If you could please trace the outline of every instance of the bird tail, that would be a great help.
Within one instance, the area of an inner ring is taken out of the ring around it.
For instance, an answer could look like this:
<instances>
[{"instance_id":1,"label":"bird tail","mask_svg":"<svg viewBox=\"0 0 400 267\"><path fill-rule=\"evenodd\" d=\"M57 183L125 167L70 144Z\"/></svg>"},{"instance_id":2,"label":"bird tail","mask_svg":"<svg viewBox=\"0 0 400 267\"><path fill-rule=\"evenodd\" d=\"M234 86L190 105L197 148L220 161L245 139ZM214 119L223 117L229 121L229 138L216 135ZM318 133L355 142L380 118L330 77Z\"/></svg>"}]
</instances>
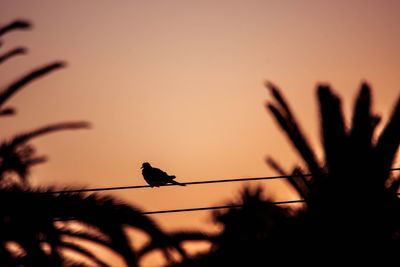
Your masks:
<instances>
[{"instance_id":1,"label":"bird tail","mask_svg":"<svg viewBox=\"0 0 400 267\"><path fill-rule=\"evenodd\" d=\"M175 185L186 186L186 184L180 183L176 181L172 180L173 178L171 179L171 183Z\"/></svg>"}]
</instances>

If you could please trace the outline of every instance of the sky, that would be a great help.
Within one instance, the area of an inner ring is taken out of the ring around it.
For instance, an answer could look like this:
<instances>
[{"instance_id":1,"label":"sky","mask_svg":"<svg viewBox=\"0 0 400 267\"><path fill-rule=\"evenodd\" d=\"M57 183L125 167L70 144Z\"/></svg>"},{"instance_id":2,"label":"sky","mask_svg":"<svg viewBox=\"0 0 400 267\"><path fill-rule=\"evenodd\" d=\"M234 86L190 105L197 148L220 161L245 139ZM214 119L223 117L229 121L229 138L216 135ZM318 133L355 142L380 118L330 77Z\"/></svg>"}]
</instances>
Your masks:
<instances>
[{"instance_id":1,"label":"sky","mask_svg":"<svg viewBox=\"0 0 400 267\"><path fill-rule=\"evenodd\" d=\"M33 83L12 98L9 104L18 107L18 116L1 120L1 139L49 123L74 120L86 120L91 122L93 129L53 134L33 141L38 152L49 156L49 162L33 169L31 180L34 185L75 185L93 187L143 185L140 167L145 160L175 176L181 182L276 175L265 163L266 156L273 156L288 170L301 161L264 107L270 96L264 86L266 80L272 81L281 88L314 146L319 151L318 109L315 94L317 83L329 83L342 98L346 119L350 118L352 104L362 81L368 81L373 88L375 110L386 120L400 91L400 16L400 2L391 0L337 1L232 1L177 1L104 1L0 0L0 25L17 18L26 18L34 24L33 31L12 33L4 37L3 51L21 44L29 49L29 54L3 64L0 70L2 87L33 68L58 60L65 60L69 66ZM119 191L109 193L147 211L220 205L237 197L243 184L233 183ZM209 212L152 215L160 225L167 230L186 229L213 229ZM283 181L260 182L268 196L280 201L296 198Z\"/></svg>"}]
</instances>

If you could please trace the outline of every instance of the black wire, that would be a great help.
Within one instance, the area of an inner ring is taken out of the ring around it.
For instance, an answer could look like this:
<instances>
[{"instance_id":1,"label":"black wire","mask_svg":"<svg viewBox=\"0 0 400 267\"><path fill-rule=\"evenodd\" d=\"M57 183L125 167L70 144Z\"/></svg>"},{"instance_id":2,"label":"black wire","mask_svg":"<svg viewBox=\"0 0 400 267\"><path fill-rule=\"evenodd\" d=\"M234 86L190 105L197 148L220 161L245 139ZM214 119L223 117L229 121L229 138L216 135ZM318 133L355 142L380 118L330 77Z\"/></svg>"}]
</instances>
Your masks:
<instances>
[{"instance_id":1,"label":"black wire","mask_svg":"<svg viewBox=\"0 0 400 267\"><path fill-rule=\"evenodd\" d=\"M91 192L100 191L123 190L129 189L150 188L150 185L137 185L133 186L127 186L113 187L91 188L76 189L66 190L54 191L40 192L36 192L33 194L51 194L72 193ZM237 182L242 181L268 180L271 179L280 179L289 177L312 176L311 174L306 174L304 175L300 175L286 176L284 175L278 176L262 177L244 178L229 179L213 180L199 181L183 183L183 184L188 185L208 184L215 183ZM160 187L173 186L178 186L175 184L165 184Z\"/></svg>"},{"instance_id":2,"label":"black wire","mask_svg":"<svg viewBox=\"0 0 400 267\"><path fill-rule=\"evenodd\" d=\"M180 209L164 210L145 212L140 212L140 214L145 215L163 214L168 213L189 212L195 211L212 210L218 209L237 208L241 208L245 206L243 205L226 205L222 206L212 206L208 207L192 208ZM281 201L273 202L269 202L270 204L281 205L287 204L302 203L306 201L300 199L298 200ZM61 219L56 219L53 221L64 221L77 220L74 218L65 218Z\"/></svg>"},{"instance_id":3,"label":"black wire","mask_svg":"<svg viewBox=\"0 0 400 267\"><path fill-rule=\"evenodd\" d=\"M171 213L186 212L197 211L210 210L232 208L240 208L244 205L226 205L224 206L215 206L195 208L164 210L146 212L142 212L139 214L147 215L160 214ZM257 180L276 179L286 178L289 177L312 176L312 174L305 174L301 175L296 175L284 176L286 175L277 176L263 177L249 178L229 179L219 180L201 181L185 183L186 185L193 184L221 183L226 182L251 181ZM44 192L35 192L38 194L45 194L70 193L85 192L94 191L117 190L125 189L142 188L146 188L151 186L145 185L139 186L116 187L102 188L85 189L69 190L60 191ZM304 203L306 200L299 199L297 200L281 201L273 202L269 202L269 203L277 205L291 204L298 203ZM57 219L54 221L61 221L74 220L74 218L67 219ZM394 168L389 171L400 171L400 168ZM173 186L173 184L162 185L165 186ZM400 193L396 194L400 195Z\"/></svg>"},{"instance_id":4,"label":"black wire","mask_svg":"<svg viewBox=\"0 0 400 267\"><path fill-rule=\"evenodd\" d=\"M242 205L227 205L223 206L213 206L209 207L193 208L182 209L164 210L146 212L142 212L141 214L146 215L159 214L168 213L187 212L195 211L210 210L220 209L233 208L240 208L244 206ZM275 202L268 202L271 204L281 205L285 204L302 203L306 201L300 199L300 200L281 201Z\"/></svg>"},{"instance_id":5,"label":"black wire","mask_svg":"<svg viewBox=\"0 0 400 267\"><path fill-rule=\"evenodd\" d=\"M186 185L211 184L212 183L223 183L232 182L249 181L266 180L279 179L293 177L306 177L313 176L313 174L301 174L297 175L286 175L272 176L264 177L242 178L229 179L213 180L199 181L183 183ZM122 190L131 189L148 188L152 187L148 185L136 185L134 186L128 186L112 187L90 188L77 189L65 190L55 191L37 192L33 192L33 194L54 194L71 193L92 192L101 191ZM400 168L393 168L389 171L400 171ZM170 186L178 186L174 184L166 184L161 187Z\"/></svg>"}]
</instances>

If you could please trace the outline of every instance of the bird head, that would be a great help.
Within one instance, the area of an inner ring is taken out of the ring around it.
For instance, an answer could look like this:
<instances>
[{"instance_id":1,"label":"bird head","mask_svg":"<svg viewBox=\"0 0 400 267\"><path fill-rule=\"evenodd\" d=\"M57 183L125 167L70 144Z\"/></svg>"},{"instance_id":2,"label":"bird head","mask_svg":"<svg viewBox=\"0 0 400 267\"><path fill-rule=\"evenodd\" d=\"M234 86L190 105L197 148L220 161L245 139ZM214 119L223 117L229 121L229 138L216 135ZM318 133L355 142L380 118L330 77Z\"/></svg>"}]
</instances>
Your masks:
<instances>
[{"instance_id":1,"label":"bird head","mask_svg":"<svg viewBox=\"0 0 400 267\"><path fill-rule=\"evenodd\" d=\"M141 169L146 168L147 168L151 167L150 163L146 162L145 161L142 165Z\"/></svg>"}]
</instances>

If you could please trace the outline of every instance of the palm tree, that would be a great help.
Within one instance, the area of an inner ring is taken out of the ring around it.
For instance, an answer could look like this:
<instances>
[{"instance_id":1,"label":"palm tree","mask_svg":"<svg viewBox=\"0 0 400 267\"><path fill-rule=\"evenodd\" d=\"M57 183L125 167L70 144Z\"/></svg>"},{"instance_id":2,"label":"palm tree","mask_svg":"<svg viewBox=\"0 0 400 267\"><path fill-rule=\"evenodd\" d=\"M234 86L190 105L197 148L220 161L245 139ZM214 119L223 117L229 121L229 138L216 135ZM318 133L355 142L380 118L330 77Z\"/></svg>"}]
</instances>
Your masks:
<instances>
[{"instance_id":1,"label":"palm tree","mask_svg":"<svg viewBox=\"0 0 400 267\"><path fill-rule=\"evenodd\" d=\"M252 188L246 187L241 192L239 201L227 203L227 205L232 207L225 210L218 210L213 213L213 221L222 227L221 232L215 235L209 235L209 240L212 245L211 249L205 253L201 253L172 266L176 267L197 266L206 266L210 267L215 266L259 266L265 263L267 248L276 240L275 236L290 218L290 209L274 205L271 200L263 198L263 191L261 187Z\"/></svg>"},{"instance_id":2,"label":"palm tree","mask_svg":"<svg viewBox=\"0 0 400 267\"><path fill-rule=\"evenodd\" d=\"M14 186L0 188L0 203L10 203L6 205L2 205L0 209L1 225L0 246L3 251L7 251L12 243L19 248L18 253L14 255L8 253L4 255L0 254L0 262L11 259L24 266L65 266L65 263L72 260L63 255L63 250L69 250L84 257L101 266L110 266L84 246L84 241L93 243L119 254L125 261L128 266L137 266L138 256L131 246L133 241L129 239L126 232L127 228L134 228L146 232L157 243L173 243L167 235L149 218L142 215L142 211L112 197L95 194L73 193L63 193L53 194L54 188L36 189Z\"/></svg>"},{"instance_id":3,"label":"palm tree","mask_svg":"<svg viewBox=\"0 0 400 267\"><path fill-rule=\"evenodd\" d=\"M46 162L46 156L36 156L34 147L28 143L32 139L39 136L53 132L63 130L71 130L88 128L89 124L86 122L65 122L48 125L22 134L16 135L9 140L3 141L0 145L0 158L1 162L0 169L0 183L9 183L16 175L19 181L26 184L28 181L29 169L36 164Z\"/></svg>"},{"instance_id":4,"label":"palm tree","mask_svg":"<svg viewBox=\"0 0 400 267\"><path fill-rule=\"evenodd\" d=\"M289 184L294 187L306 202L306 207L294 213L290 210L281 208L262 198L260 189L252 192L246 189L242 195L242 202L233 204L242 204L243 208L231 208L226 211L214 213L215 221L223 225L221 233L211 239L214 247L209 251L171 266L265 266L279 260L280 264L291 263L322 263L321 258L328 257L333 261L340 260L357 259L358 264L376 256L395 259L397 254L386 250L383 255L377 245L386 247L400 238L400 202L397 196L400 179L391 175L390 169L393 164L400 140L400 98L397 102L389 120L379 135L374 132L381 118L371 112L371 94L369 84L363 83L356 101L351 127L346 127L340 105L340 98L334 94L328 86L319 86L317 90L321 115L321 128L325 158L322 164L317 158L288 104L276 86L271 83L267 83L275 103L268 103L267 107L300 155L306 167L295 166L291 173L286 172L274 159L268 158L267 162L280 174L288 177ZM308 173L314 174L310 180ZM315 257L316 252L321 255ZM356 250L363 249L361 253Z\"/></svg>"},{"instance_id":5,"label":"palm tree","mask_svg":"<svg viewBox=\"0 0 400 267\"><path fill-rule=\"evenodd\" d=\"M382 243L399 238L400 222L400 203L397 193L399 185L399 177L395 178L391 173L390 169L393 165L400 141L400 99L398 99L390 117L380 134L376 134L376 128L381 119L371 111L372 100L370 87L367 83L363 83L355 103L351 126L347 128L343 116L340 98L332 92L329 86L323 85L318 86L317 94L319 102L321 123L322 143L324 151L324 161L320 163L299 126L290 108L277 87L271 83L267 83L275 102L266 105L303 160L307 169L303 170L299 167L295 167L293 173L299 178L288 180L307 202L307 208L299 214L299 220L301 227L289 233L305 238L312 239L319 244L326 244L346 240L351 243L366 244ZM287 174L276 162L270 159L271 165L281 173ZM310 172L314 175L311 180L303 176L304 172Z\"/></svg>"},{"instance_id":6,"label":"palm tree","mask_svg":"<svg viewBox=\"0 0 400 267\"><path fill-rule=\"evenodd\" d=\"M84 244L94 243L121 256L124 260L127 266L138 266L140 258L155 249L161 249L168 259L170 255L169 251L173 249L185 256L185 252L179 244L186 238L184 233L169 236L151 219L143 215L142 211L113 197L98 194L76 193L52 193L63 191L52 187L33 188L29 183L28 176L33 165L46 161L46 157L37 155L33 146L29 143L32 139L50 133L62 130L71 130L89 128L89 123L82 121L51 124L31 131L16 135L8 140L0 141L0 266L88 266L88 264L69 257L63 252L71 251L76 255L83 257L92 264L99 266L111 266L102 260ZM21 77L0 91L0 115L5 116L15 115L16 111L14 107L5 107L6 102L16 93L35 80L63 67L64 62L54 62L40 67ZM136 228L148 234L151 241L142 251L133 251L132 242L127 233L127 228ZM0 37L4 34L13 30L30 28L30 23L25 21L16 21L0 28ZM18 48L0 57L2 62L25 51Z\"/></svg>"}]
</instances>

